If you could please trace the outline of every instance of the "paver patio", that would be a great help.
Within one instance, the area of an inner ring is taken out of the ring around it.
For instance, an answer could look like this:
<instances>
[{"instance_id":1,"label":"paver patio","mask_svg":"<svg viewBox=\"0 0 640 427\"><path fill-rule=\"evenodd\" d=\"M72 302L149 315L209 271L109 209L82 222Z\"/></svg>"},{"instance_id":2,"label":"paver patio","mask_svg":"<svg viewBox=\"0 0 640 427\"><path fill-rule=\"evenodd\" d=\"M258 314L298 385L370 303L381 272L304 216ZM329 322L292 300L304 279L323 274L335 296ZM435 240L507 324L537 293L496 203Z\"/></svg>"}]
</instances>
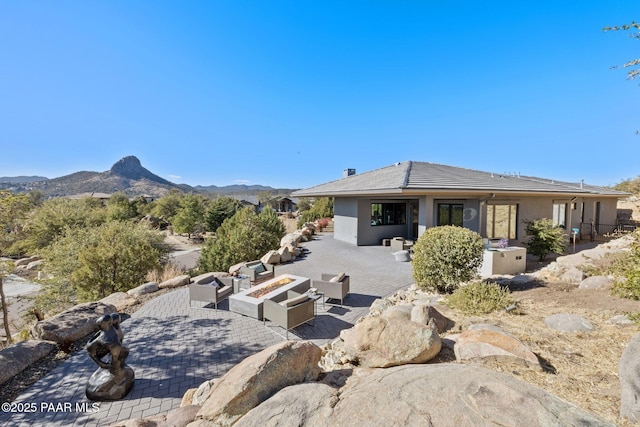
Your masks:
<instances>
[{"instance_id":1,"label":"paver patio","mask_svg":"<svg viewBox=\"0 0 640 427\"><path fill-rule=\"evenodd\" d=\"M87 381L96 367L84 351L78 352L29 388L14 401L16 409L30 410L13 413L0 411L0 424L16 426L102 426L133 418L149 417L179 407L183 395L188 389L197 387L204 381L220 377L236 364L248 356L285 339L285 331L267 321L266 328L261 321L228 311L228 300L219 305L217 311L201 303L189 308L188 289L182 288L153 299L121 324L125 334L124 343L131 351L126 363L134 369L136 377L133 389L123 400L112 402L99 402L95 410L84 394ZM343 307L327 303L323 308L321 303L317 305L318 314L313 324L300 326L289 333L289 338L311 340L320 346L336 337L342 329L351 327L357 319L367 313L369 307L376 298L386 296L413 283L411 264L407 262L396 262L388 246L358 247L334 240L332 234L319 234L312 242L303 243L308 255L294 262L276 267L276 275L286 273L319 279L321 273L345 272L350 275L351 292Z\"/></svg>"}]
</instances>

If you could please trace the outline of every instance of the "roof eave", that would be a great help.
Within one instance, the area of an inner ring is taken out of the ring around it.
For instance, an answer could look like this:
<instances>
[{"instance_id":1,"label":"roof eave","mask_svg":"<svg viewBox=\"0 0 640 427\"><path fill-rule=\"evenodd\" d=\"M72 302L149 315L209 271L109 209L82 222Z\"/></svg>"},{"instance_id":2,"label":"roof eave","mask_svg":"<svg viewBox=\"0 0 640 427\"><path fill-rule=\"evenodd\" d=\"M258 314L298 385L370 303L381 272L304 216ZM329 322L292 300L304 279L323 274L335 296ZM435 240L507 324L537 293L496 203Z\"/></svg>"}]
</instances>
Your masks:
<instances>
[{"instance_id":1,"label":"roof eave","mask_svg":"<svg viewBox=\"0 0 640 427\"><path fill-rule=\"evenodd\" d=\"M535 190L515 190L493 189L455 189L451 188L425 189L415 189L398 188L394 189L374 190L319 191L315 192L305 192L303 189L291 194L296 197L359 197L370 196L374 197L390 195L421 196L429 194L438 195L474 195L483 196L490 194L513 197L522 196L553 196L594 197L594 196L620 199L631 196L631 193L612 194L600 193L587 190L560 190L555 191L545 190L541 191Z\"/></svg>"}]
</instances>

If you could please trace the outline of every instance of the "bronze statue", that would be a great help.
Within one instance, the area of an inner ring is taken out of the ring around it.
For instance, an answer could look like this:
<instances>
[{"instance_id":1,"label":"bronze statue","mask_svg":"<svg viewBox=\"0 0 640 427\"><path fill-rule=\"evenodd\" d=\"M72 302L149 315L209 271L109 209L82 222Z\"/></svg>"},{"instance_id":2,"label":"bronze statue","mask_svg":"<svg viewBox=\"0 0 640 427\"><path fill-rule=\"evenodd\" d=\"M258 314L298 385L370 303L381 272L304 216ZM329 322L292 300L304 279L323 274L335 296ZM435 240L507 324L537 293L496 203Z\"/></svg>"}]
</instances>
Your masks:
<instances>
[{"instance_id":1,"label":"bronze statue","mask_svg":"<svg viewBox=\"0 0 640 427\"><path fill-rule=\"evenodd\" d=\"M86 390L87 397L92 400L116 400L122 398L131 390L135 377L133 371L125 362L130 350L122 344L124 334L120 328L120 314L115 313L104 315L96 320L100 331L90 339L86 346L89 357L100 367L93 374L89 380Z\"/></svg>"}]
</instances>

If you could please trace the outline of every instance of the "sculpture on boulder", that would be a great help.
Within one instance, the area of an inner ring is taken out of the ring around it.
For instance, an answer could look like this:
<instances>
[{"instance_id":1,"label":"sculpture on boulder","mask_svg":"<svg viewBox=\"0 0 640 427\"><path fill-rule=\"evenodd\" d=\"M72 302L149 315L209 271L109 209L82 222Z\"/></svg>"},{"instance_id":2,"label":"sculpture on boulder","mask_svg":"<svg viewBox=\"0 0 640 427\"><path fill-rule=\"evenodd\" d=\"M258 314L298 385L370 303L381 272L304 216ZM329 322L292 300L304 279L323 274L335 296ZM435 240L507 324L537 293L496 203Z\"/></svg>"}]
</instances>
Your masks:
<instances>
[{"instance_id":1,"label":"sculpture on boulder","mask_svg":"<svg viewBox=\"0 0 640 427\"><path fill-rule=\"evenodd\" d=\"M86 387L86 395L89 399L101 401L106 400L117 400L126 396L131 389L135 379L134 372L125 362L130 350L122 345L123 333L119 326L120 320L120 314L105 315L97 319L97 323L100 330L85 346L90 358L98 365L98 369L91 376Z\"/></svg>"}]
</instances>

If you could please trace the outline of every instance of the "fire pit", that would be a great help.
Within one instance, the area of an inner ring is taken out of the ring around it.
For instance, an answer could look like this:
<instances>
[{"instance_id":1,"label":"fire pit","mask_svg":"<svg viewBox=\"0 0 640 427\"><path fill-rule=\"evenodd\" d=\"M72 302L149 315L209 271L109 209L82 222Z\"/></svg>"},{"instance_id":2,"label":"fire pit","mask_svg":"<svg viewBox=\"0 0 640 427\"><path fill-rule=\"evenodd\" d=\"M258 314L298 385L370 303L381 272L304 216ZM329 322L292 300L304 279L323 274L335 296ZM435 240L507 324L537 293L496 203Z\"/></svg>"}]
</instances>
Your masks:
<instances>
[{"instance_id":1,"label":"fire pit","mask_svg":"<svg viewBox=\"0 0 640 427\"><path fill-rule=\"evenodd\" d=\"M293 279L289 277L286 277L276 282L268 284L269 285L248 293L247 296L255 298L259 298L287 284L292 283Z\"/></svg>"},{"instance_id":2,"label":"fire pit","mask_svg":"<svg viewBox=\"0 0 640 427\"><path fill-rule=\"evenodd\" d=\"M274 278L259 285L230 296L229 299L229 310L236 313L262 320L263 315L262 306L264 298L279 302L285 299L287 291L291 290L302 294L310 289L310 279L303 277L286 274Z\"/></svg>"}]
</instances>

